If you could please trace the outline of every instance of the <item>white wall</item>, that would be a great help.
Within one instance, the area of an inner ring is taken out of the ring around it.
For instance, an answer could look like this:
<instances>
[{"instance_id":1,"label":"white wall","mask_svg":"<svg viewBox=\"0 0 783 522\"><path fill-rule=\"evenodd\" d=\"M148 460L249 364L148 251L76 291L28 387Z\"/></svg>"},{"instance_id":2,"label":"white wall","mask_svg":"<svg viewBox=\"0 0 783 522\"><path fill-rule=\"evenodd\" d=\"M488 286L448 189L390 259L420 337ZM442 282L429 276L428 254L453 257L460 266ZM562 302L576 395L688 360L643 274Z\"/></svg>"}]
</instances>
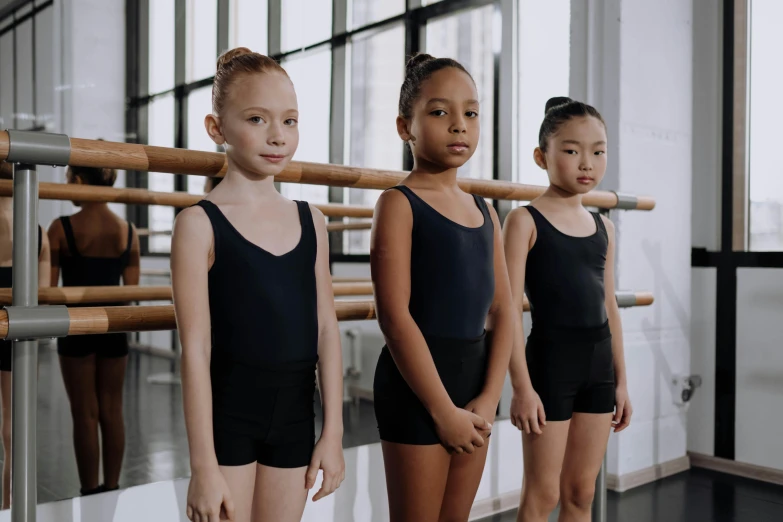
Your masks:
<instances>
[{"instance_id":1,"label":"white wall","mask_svg":"<svg viewBox=\"0 0 783 522\"><path fill-rule=\"evenodd\" d=\"M688 451L714 456L715 389L716 313L716 280L717 272L715 268L692 268L691 345L691 373L702 377L702 386L696 390L688 406L687 447Z\"/></svg>"},{"instance_id":2,"label":"white wall","mask_svg":"<svg viewBox=\"0 0 783 522\"><path fill-rule=\"evenodd\" d=\"M691 235L689 226L691 209L693 44L692 39L692 5L690 0L643 2L636 0L614 0L598 3L577 1L572 2L572 96L596 105L606 120L609 137L609 167L601 189L654 196L657 203L653 212L612 212L617 231L617 289L653 291L656 301L652 307L624 310L622 314L629 391L635 412L632 424L623 434L611 436L607 457L609 474L623 475L684 456L686 449L686 422L684 409L673 404L671 376L689 373L691 286Z\"/></svg>"},{"instance_id":3,"label":"white wall","mask_svg":"<svg viewBox=\"0 0 783 522\"><path fill-rule=\"evenodd\" d=\"M783 308L783 269L739 269L737 273L737 337L735 452L735 461L783 470L783 378L783 350L780 343L783 338L783 323L780 319Z\"/></svg>"}]
</instances>

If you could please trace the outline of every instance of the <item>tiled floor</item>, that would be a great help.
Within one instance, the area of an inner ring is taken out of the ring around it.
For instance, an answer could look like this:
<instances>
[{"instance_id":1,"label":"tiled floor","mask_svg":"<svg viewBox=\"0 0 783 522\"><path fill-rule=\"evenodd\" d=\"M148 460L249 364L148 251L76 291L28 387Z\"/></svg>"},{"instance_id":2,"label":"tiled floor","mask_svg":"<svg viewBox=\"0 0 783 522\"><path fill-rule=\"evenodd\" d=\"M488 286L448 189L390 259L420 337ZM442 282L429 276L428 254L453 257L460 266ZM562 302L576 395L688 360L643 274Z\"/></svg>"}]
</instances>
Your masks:
<instances>
[{"instance_id":1,"label":"tiled floor","mask_svg":"<svg viewBox=\"0 0 783 522\"><path fill-rule=\"evenodd\" d=\"M607 522L783 522L783 487L768 484L701 469L694 469L655 483L646 485L621 494L608 492ZM484 519L480 522L516 522L516 510ZM549 521L554 522L558 519L554 514Z\"/></svg>"}]
</instances>

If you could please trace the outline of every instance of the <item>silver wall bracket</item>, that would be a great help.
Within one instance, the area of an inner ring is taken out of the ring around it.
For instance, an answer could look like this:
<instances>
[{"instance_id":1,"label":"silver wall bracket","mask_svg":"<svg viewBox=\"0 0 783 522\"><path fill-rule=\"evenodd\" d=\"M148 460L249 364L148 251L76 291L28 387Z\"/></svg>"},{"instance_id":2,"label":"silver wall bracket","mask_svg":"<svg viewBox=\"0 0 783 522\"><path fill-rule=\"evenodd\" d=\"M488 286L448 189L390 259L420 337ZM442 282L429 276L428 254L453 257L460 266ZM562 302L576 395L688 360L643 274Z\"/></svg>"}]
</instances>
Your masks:
<instances>
[{"instance_id":1,"label":"silver wall bracket","mask_svg":"<svg viewBox=\"0 0 783 522\"><path fill-rule=\"evenodd\" d=\"M9 137L9 151L6 161L10 163L21 163L37 165L66 166L69 162L71 153L70 138L66 135L31 131L7 130Z\"/></svg>"},{"instance_id":2,"label":"silver wall bracket","mask_svg":"<svg viewBox=\"0 0 783 522\"><path fill-rule=\"evenodd\" d=\"M63 337L68 335L70 324L70 317L67 307L62 305L52 306L9 306L5 307L8 317L8 329L7 340L17 340Z\"/></svg>"},{"instance_id":3,"label":"silver wall bracket","mask_svg":"<svg viewBox=\"0 0 783 522\"><path fill-rule=\"evenodd\" d=\"M634 292L621 291L617 291L615 294L618 307L623 308L632 307L636 306L636 296Z\"/></svg>"},{"instance_id":4,"label":"silver wall bracket","mask_svg":"<svg viewBox=\"0 0 783 522\"><path fill-rule=\"evenodd\" d=\"M616 195L618 202L615 208L621 210L633 210L637 208L638 204L638 198L633 195L620 193L615 191L611 191Z\"/></svg>"}]
</instances>

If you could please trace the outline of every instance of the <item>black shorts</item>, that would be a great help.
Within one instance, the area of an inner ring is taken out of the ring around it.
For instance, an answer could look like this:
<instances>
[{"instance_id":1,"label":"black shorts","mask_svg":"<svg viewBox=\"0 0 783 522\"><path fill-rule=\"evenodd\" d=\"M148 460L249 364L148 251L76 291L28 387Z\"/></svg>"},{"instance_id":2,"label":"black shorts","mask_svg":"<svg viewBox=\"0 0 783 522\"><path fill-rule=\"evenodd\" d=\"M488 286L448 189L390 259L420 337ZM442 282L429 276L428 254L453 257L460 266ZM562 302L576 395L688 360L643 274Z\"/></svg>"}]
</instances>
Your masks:
<instances>
[{"instance_id":1,"label":"black shorts","mask_svg":"<svg viewBox=\"0 0 783 522\"><path fill-rule=\"evenodd\" d=\"M418 445L431 445L440 444L433 419L402 376L393 360L388 348L384 347L377 363L374 379L374 408L381 440L394 443ZM475 339L450 339L425 336L431 354L441 381L455 406L462 408L481 393L485 382L488 355L486 333Z\"/></svg>"},{"instance_id":2,"label":"black shorts","mask_svg":"<svg viewBox=\"0 0 783 522\"><path fill-rule=\"evenodd\" d=\"M573 412L600 414L613 412L615 405L615 384L611 338L608 322L599 328L569 330L533 328L526 344L526 359L532 384L543 404L547 421L562 421L571 419Z\"/></svg>"},{"instance_id":3,"label":"black shorts","mask_svg":"<svg viewBox=\"0 0 783 522\"><path fill-rule=\"evenodd\" d=\"M115 358L127 356L129 352L128 338L126 333L114 333L110 334L82 335L65 337L57 339L57 351L60 356L81 358L94 354L100 358Z\"/></svg>"},{"instance_id":4,"label":"black shorts","mask_svg":"<svg viewBox=\"0 0 783 522\"><path fill-rule=\"evenodd\" d=\"M213 363L211 369L213 393L213 433L216 457L220 466L239 466L255 463L276 468L298 468L310 465L315 442L315 414L314 409L316 360L272 365L263 367L228 363Z\"/></svg>"},{"instance_id":5,"label":"black shorts","mask_svg":"<svg viewBox=\"0 0 783 522\"><path fill-rule=\"evenodd\" d=\"M12 372L12 341L4 340L0 340L0 371Z\"/></svg>"}]
</instances>

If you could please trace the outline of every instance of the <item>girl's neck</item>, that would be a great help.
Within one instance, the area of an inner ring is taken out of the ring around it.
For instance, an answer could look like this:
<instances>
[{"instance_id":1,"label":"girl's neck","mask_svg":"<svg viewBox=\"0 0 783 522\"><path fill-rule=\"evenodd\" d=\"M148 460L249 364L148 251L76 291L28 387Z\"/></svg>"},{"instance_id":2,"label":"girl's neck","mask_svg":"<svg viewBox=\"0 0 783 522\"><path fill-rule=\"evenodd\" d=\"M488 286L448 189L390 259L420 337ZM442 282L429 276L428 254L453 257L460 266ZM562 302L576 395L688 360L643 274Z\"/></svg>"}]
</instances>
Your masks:
<instances>
[{"instance_id":1,"label":"girl's neck","mask_svg":"<svg viewBox=\"0 0 783 522\"><path fill-rule=\"evenodd\" d=\"M8 212L12 212L13 206L13 199L10 197L0 197L0 212L4 213Z\"/></svg>"},{"instance_id":2,"label":"girl's neck","mask_svg":"<svg viewBox=\"0 0 783 522\"><path fill-rule=\"evenodd\" d=\"M430 187L437 190L454 189L458 187L457 180L457 168L446 168L419 158L414 158L414 165L412 170L410 176L426 184Z\"/></svg>"},{"instance_id":3,"label":"girl's neck","mask_svg":"<svg viewBox=\"0 0 783 522\"><path fill-rule=\"evenodd\" d=\"M577 208L582 206L582 199L583 195L581 194L569 192L555 185L550 183L549 187L544 192L541 197L552 200L556 204L569 207Z\"/></svg>"},{"instance_id":4,"label":"girl's neck","mask_svg":"<svg viewBox=\"0 0 783 522\"><path fill-rule=\"evenodd\" d=\"M87 213L100 213L106 211L110 211L107 203L99 202L80 202L79 209L80 207L80 211Z\"/></svg>"},{"instance_id":5,"label":"girl's neck","mask_svg":"<svg viewBox=\"0 0 783 522\"><path fill-rule=\"evenodd\" d=\"M214 194L218 197L230 196L231 200L238 203L255 202L259 200L281 197L274 185L274 176L259 176L255 174L246 172L242 169L238 167L229 159L228 169L224 179L210 194Z\"/></svg>"}]
</instances>

